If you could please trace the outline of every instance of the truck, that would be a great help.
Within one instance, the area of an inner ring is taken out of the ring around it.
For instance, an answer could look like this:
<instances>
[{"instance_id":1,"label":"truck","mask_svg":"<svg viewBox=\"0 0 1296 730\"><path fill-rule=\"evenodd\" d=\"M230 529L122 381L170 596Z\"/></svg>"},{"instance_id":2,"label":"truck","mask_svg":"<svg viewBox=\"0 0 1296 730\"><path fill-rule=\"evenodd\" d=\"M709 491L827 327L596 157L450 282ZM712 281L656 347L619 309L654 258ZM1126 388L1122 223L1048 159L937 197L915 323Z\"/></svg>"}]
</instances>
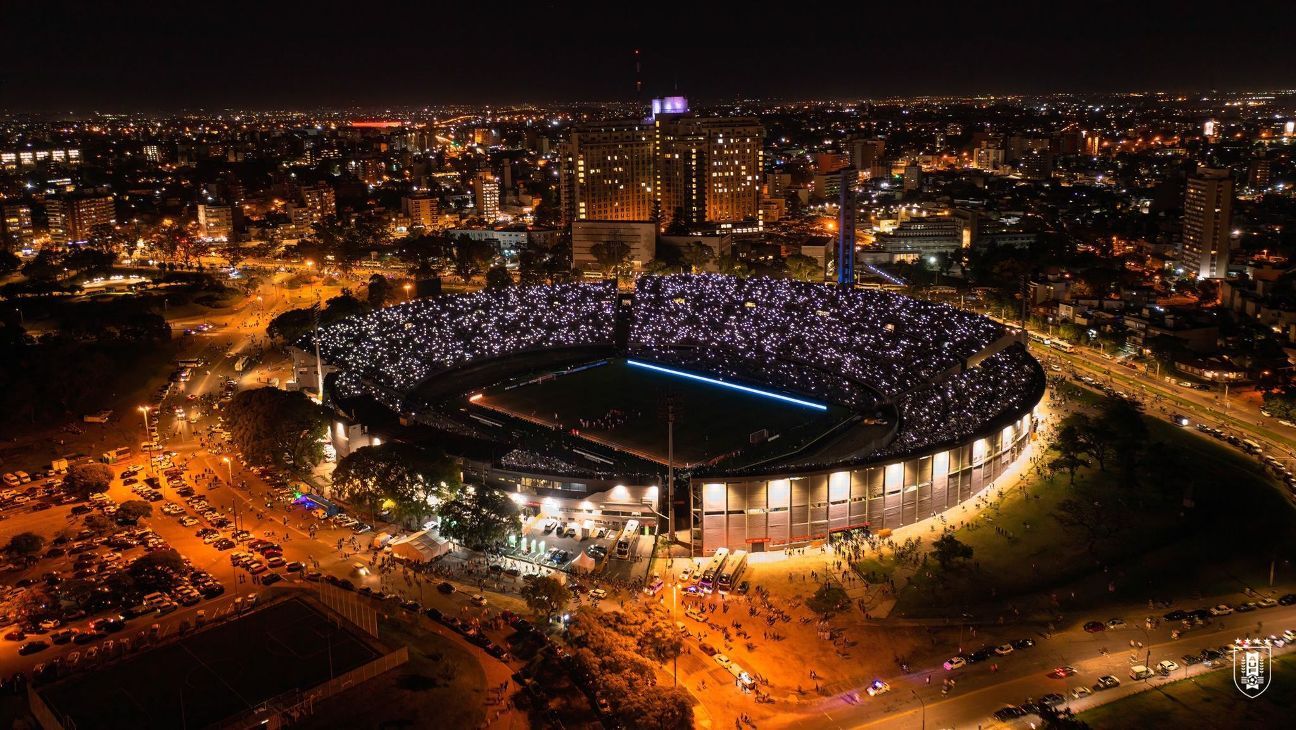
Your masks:
<instances>
[{"instance_id":1,"label":"truck","mask_svg":"<svg viewBox=\"0 0 1296 730\"><path fill-rule=\"evenodd\" d=\"M1130 667L1129 672L1130 679L1141 680L1153 677L1155 673L1151 669L1144 665L1138 664Z\"/></svg>"},{"instance_id":2,"label":"truck","mask_svg":"<svg viewBox=\"0 0 1296 730\"><path fill-rule=\"evenodd\" d=\"M104 410L89 414L83 415L83 422L90 423L107 423L109 420L113 412L112 410Z\"/></svg>"}]
</instances>

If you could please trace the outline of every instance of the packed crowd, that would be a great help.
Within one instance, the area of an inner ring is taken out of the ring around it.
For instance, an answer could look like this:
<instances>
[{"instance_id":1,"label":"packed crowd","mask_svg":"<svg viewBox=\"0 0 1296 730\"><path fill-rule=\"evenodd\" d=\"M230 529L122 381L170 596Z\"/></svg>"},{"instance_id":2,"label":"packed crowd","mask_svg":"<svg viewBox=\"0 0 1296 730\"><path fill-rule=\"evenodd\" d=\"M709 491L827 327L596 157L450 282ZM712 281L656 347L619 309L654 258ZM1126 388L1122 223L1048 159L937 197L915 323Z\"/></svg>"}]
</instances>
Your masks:
<instances>
[{"instance_id":1,"label":"packed crowd","mask_svg":"<svg viewBox=\"0 0 1296 730\"><path fill-rule=\"evenodd\" d=\"M746 279L707 274L641 278L637 285L631 346L662 354L678 348L721 349L730 356L765 365L772 362L803 363L870 387L892 398L938 378L1003 335L1003 328L991 320L941 304L916 300L882 291L844 289L782 279L754 278ZM805 393L805 382L775 383ZM775 373L783 377L791 371L783 370Z\"/></svg>"},{"instance_id":2,"label":"packed crowd","mask_svg":"<svg viewBox=\"0 0 1296 730\"><path fill-rule=\"evenodd\" d=\"M420 299L344 320L319 330L322 359L387 392L405 393L434 373L475 361L524 352L564 346L612 344L614 331L616 290L612 282L490 289L468 294Z\"/></svg>"},{"instance_id":3,"label":"packed crowd","mask_svg":"<svg viewBox=\"0 0 1296 730\"><path fill-rule=\"evenodd\" d=\"M897 402L901 417L901 428L895 439L880 455L906 453L921 448L965 439L983 428L990 421L1001 415L1021 412L1040 397L1044 382L1043 371L1021 345L1014 345L988 358L979 365L931 387L905 394Z\"/></svg>"}]
</instances>

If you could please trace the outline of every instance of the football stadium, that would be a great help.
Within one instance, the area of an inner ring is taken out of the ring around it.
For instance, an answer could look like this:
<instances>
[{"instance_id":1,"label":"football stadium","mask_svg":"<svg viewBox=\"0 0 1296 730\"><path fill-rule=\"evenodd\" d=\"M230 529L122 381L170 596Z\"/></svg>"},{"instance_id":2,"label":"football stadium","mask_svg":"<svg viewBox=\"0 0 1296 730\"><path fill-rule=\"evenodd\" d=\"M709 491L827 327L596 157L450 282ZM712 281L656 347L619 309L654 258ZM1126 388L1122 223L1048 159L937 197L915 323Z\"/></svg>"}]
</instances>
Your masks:
<instances>
[{"instance_id":1,"label":"football stadium","mask_svg":"<svg viewBox=\"0 0 1296 730\"><path fill-rule=\"evenodd\" d=\"M341 404L371 398L432 432L463 460L470 478L516 493L519 502L606 524L650 513L637 504L617 505L617 491L664 486L669 466L676 476L676 504L654 506L659 512L674 511L697 555L727 547L759 551L807 544L843 530L892 528L938 514L981 492L1022 453L1034 429L1033 410L1044 394L1045 376L1017 333L974 313L885 292L772 279L703 275L642 276L629 293L608 282L509 287L414 300L334 323L316 334L320 360L328 365L327 390Z\"/></svg>"}]
</instances>

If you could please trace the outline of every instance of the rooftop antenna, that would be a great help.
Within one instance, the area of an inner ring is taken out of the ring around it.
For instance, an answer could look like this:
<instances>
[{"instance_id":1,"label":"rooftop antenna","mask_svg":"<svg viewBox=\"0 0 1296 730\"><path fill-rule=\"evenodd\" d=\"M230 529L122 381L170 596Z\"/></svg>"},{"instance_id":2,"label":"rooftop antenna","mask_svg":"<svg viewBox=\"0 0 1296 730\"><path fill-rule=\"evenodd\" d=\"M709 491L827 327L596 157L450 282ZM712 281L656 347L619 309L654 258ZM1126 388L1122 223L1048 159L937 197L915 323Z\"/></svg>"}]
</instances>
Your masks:
<instances>
[{"instance_id":1,"label":"rooftop antenna","mask_svg":"<svg viewBox=\"0 0 1296 730\"><path fill-rule=\"evenodd\" d=\"M640 49L636 48L634 52L635 80L635 97L636 101L642 101L642 81L641 72Z\"/></svg>"}]
</instances>

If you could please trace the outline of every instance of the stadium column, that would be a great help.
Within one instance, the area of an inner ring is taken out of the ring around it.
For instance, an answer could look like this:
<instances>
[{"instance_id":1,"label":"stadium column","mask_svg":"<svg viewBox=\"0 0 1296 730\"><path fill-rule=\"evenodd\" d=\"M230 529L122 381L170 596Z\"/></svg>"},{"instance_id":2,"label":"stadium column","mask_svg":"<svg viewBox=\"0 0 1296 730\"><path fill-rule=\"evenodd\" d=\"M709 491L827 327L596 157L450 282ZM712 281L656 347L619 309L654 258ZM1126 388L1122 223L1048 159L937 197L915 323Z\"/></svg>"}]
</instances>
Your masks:
<instances>
[{"instance_id":1,"label":"stadium column","mask_svg":"<svg viewBox=\"0 0 1296 730\"><path fill-rule=\"evenodd\" d=\"M673 428L675 419L674 402L673 396L668 396L667 408L668 442L667 467L668 467L665 509L661 510L667 516L668 542L668 551L676 539L674 508L674 498L675 484L673 462Z\"/></svg>"}]
</instances>

